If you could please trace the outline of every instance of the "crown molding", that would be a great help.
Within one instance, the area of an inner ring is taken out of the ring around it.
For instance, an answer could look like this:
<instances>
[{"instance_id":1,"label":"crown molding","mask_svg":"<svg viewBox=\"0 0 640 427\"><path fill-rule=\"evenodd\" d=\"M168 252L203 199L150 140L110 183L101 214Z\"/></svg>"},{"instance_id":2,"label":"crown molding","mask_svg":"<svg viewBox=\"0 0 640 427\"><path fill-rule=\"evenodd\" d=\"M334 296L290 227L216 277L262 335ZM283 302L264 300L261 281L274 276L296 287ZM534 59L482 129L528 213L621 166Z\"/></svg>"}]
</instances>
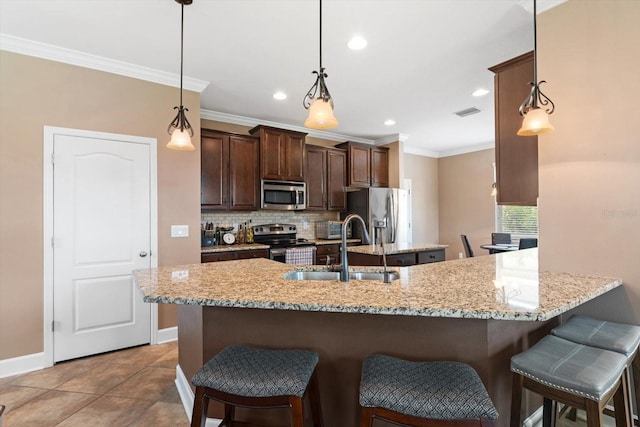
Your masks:
<instances>
[{"instance_id":1,"label":"crown molding","mask_svg":"<svg viewBox=\"0 0 640 427\"><path fill-rule=\"evenodd\" d=\"M336 133L311 129L305 127L297 126L276 122L219 112L203 109L200 112L201 119L205 119L253 127L259 124L294 131L307 133L308 136L339 142L351 141L374 145L375 142L373 140Z\"/></svg>"},{"instance_id":2,"label":"crown molding","mask_svg":"<svg viewBox=\"0 0 640 427\"><path fill-rule=\"evenodd\" d=\"M438 152L424 149L417 147L415 147L404 145L404 153L418 155L426 157L436 158L440 157Z\"/></svg>"},{"instance_id":3,"label":"crown molding","mask_svg":"<svg viewBox=\"0 0 640 427\"><path fill-rule=\"evenodd\" d=\"M375 140L375 145L383 145L388 144L394 142L404 142L408 140L410 135L406 134L398 133L396 134L392 134Z\"/></svg>"},{"instance_id":4,"label":"crown molding","mask_svg":"<svg viewBox=\"0 0 640 427\"><path fill-rule=\"evenodd\" d=\"M180 84L180 74L175 74L94 55L35 41L0 33L0 50L3 50L40 58L97 70L179 88ZM188 77L183 77L183 85L184 89L200 93L205 90L210 82Z\"/></svg>"},{"instance_id":5,"label":"crown molding","mask_svg":"<svg viewBox=\"0 0 640 427\"><path fill-rule=\"evenodd\" d=\"M468 146L457 148L456 149L446 150L438 152L438 158L446 157L463 154L495 148L495 142L489 142L491 143L486 143Z\"/></svg>"}]
</instances>

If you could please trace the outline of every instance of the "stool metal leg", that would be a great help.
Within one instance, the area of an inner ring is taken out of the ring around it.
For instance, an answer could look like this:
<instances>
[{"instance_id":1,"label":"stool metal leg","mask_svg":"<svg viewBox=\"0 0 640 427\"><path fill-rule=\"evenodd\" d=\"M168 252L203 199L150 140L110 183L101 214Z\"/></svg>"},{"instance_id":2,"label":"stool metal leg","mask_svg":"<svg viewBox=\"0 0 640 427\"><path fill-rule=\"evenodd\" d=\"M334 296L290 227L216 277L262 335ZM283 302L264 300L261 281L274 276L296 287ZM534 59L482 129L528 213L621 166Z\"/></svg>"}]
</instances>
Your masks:
<instances>
[{"instance_id":1,"label":"stool metal leg","mask_svg":"<svg viewBox=\"0 0 640 427\"><path fill-rule=\"evenodd\" d=\"M545 397L543 400L543 427L555 427L556 423L557 413L557 405L555 401L551 399Z\"/></svg>"}]
</instances>

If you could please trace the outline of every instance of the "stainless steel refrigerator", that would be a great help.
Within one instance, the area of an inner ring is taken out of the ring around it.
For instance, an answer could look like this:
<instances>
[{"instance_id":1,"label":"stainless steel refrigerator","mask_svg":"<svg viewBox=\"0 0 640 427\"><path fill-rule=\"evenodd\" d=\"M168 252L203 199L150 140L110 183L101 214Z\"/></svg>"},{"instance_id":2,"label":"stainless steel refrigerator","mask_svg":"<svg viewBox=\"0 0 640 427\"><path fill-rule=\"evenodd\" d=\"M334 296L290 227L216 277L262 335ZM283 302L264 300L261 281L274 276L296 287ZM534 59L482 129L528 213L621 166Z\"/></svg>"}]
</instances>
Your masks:
<instances>
[{"instance_id":1,"label":"stainless steel refrigerator","mask_svg":"<svg viewBox=\"0 0 640 427\"><path fill-rule=\"evenodd\" d=\"M380 238L385 243L407 244L411 242L410 227L409 194L407 190L395 188L364 188L357 191L347 193L347 213L358 213L365 221L373 244L380 244ZM352 234L357 238L362 238L361 226L354 225ZM380 225L385 228L376 230ZM353 225L359 223L352 221Z\"/></svg>"}]
</instances>

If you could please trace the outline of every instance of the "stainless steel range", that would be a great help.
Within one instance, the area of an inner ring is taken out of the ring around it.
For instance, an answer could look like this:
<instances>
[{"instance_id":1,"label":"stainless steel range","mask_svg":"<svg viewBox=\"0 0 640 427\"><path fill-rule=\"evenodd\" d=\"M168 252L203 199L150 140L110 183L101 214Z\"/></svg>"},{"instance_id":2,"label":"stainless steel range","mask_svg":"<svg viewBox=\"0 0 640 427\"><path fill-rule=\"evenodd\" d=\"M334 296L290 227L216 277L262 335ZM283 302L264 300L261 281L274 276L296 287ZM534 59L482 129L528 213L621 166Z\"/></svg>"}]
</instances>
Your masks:
<instances>
[{"instance_id":1,"label":"stainless steel range","mask_svg":"<svg viewBox=\"0 0 640 427\"><path fill-rule=\"evenodd\" d=\"M294 247L302 247L315 246L314 243L309 242L305 239L298 239L296 225L292 224L276 224L266 224L253 226L254 238L254 242L269 245L270 247L270 259L282 262L285 262L286 249Z\"/></svg>"}]
</instances>

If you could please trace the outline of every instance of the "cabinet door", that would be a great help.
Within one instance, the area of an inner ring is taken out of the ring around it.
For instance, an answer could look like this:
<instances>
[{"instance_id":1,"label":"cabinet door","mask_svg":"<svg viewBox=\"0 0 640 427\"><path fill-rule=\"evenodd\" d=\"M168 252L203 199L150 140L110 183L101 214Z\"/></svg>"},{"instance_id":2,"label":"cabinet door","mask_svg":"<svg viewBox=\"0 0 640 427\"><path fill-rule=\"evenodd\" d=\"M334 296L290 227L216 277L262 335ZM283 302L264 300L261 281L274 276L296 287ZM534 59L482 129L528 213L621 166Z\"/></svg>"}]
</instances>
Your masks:
<instances>
[{"instance_id":1,"label":"cabinet door","mask_svg":"<svg viewBox=\"0 0 640 427\"><path fill-rule=\"evenodd\" d=\"M262 179L283 180L285 173L284 166L285 138L283 133L279 131L268 129L262 129L261 134L260 154L261 158L261 167Z\"/></svg>"},{"instance_id":2,"label":"cabinet door","mask_svg":"<svg viewBox=\"0 0 640 427\"><path fill-rule=\"evenodd\" d=\"M349 145L349 185L353 186L370 187L370 148L353 145Z\"/></svg>"},{"instance_id":3,"label":"cabinet door","mask_svg":"<svg viewBox=\"0 0 640 427\"><path fill-rule=\"evenodd\" d=\"M326 164L327 150L323 148L317 147L307 146L306 151L306 159L307 163L305 172L306 174L307 196L307 210L326 210Z\"/></svg>"},{"instance_id":4,"label":"cabinet door","mask_svg":"<svg viewBox=\"0 0 640 427\"><path fill-rule=\"evenodd\" d=\"M201 263L215 262L233 260L237 259L237 251L224 251L226 252L206 253L201 253Z\"/></svg>"},{"instance_id":5,"label":"cabinet door","mask_svg":"<svg viewBox=\"0 0 640 427\"><path fill-rule=\"evenodd\" d=\"M230 210L257 210L259 207L259 185L260 181L259 166L259 139L247 136L231 136L229 146L229 186Z\"/></svg>"},{"instance_id":6,"label":"cabinet door","mask_svg":"<svg viewBox=\"0 0 640 427\"><path fill-rule=\"evenodd\" d=\"M388 163L388 148L383 148L375 147L371 149L371 186L376 187L388 187L389 183Z\"/></svg>"},{"instance_id":7,"label":"cabinet door","mask_svg":"<svg viewBox=\"0 0 640 427\"><path fill-rule=\"evenodd\" d=\"M284 180L304 182L304 170L305 136L300 134L285 133L284 156L284 172L285 170Z\"/></svg>"},{"instance_id":8,"label":"cabinet door","mask_svg":"<svg viewBox=\"0 0 640 427\"><path fill-rule=\"evenodd\" d=\"M347 160L346 152L334 150L327 150L327 188L326 192L327 196L327 209L330 210L342 211L346 210L347 204L347 199L345 189L347 178L346 174L347 168Z\"/></svg>"},{"instance_id":9,"label":"cabinet door","mask_svg":"<svg viewBox=\"0 0 640 427\"><path fill-rule=\"evenodd\" d=\"M533 53L528 53L491 68L495 75L494 79L495 87L495 114L496 144L495 148L496 164L497 203L508 205L536 205L538 194L538 159L537 136L522 137L516 134L523 120L518 111L520 105L530 92L530 83L533 79Z\"/></svg>"},{"instance_id":10,"label":"cabinet door","mask_svg":"<svg viewBox=\"0 0 640 427\"><path fill-rule=\"evenodd\" d=\"M229 141L228 136L211 132L206 132L203 130L201 138L201 205L202 209L211 210L228 209L228 202L227 198L228 194L228 177Z\"/></svg>"},{"instance_id":11,"label":"cabinet door","mask_svg":"<svg viewBox=\"0 0 640 427\"><path fill-rule=\"evenodd\" d=\"M434 250L419 252L417 254L417 263L420 264L431 263L436 262L440 262L445 260L445 249L437 249L439 250Z\"/></svg>"},{"instance_id":12,"label":"cabinet door","mask_svg":"<svg viewBox=\"0 0 640 427\"><path fill-rule=\"evenodd\" d=\"M267 249L257 249L255 250L247 250L237 251L237 258L240 259L264 258L269 258L269 250Z\"/></svg>"},{"instance_id":13,"label":"cabinet door","mask_svg":"<svg viewBox=\"0 0 640 427\"><path fill-rule=\"evenodd\" d=\"M416 264L416 253L405 253L401 254L387 255L387 266L410 266Z\"/></svg>"}]
</instances>

